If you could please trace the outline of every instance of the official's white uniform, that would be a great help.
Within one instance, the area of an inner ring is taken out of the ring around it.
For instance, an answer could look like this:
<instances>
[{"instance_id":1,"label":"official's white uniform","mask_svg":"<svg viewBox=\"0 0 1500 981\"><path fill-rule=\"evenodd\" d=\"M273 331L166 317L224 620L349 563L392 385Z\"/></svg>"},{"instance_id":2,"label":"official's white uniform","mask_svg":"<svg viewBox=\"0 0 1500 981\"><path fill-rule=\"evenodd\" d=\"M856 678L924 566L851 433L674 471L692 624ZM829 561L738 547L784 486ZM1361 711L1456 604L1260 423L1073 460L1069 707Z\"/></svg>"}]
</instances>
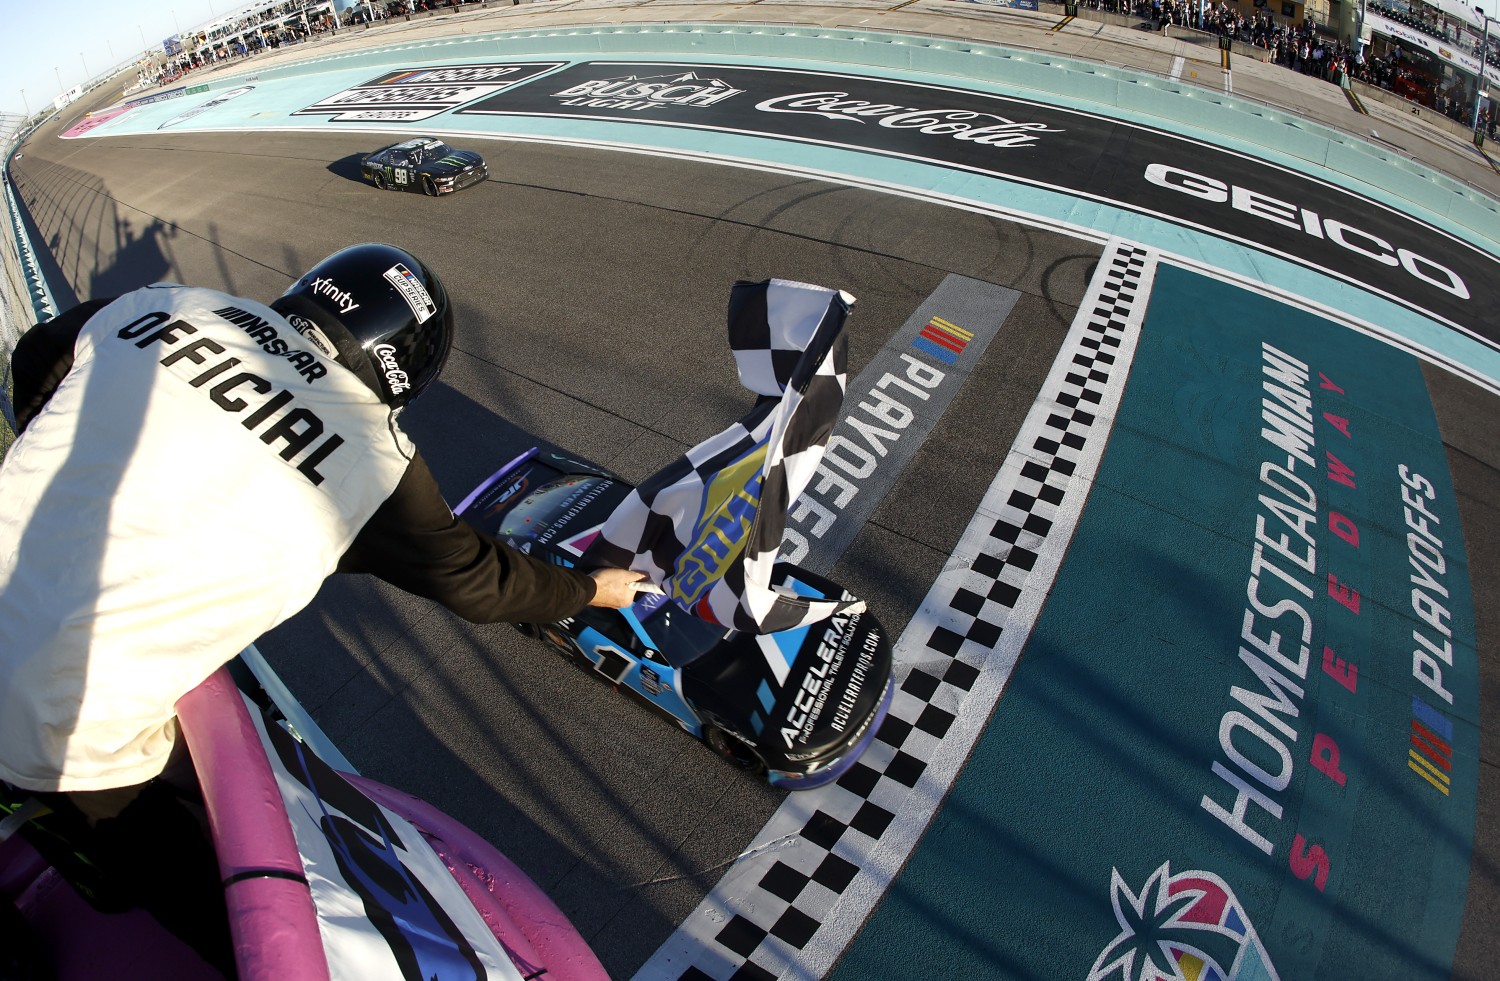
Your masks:
<instances>
[{"instance_id":1,"label":"official's white uniform","mask_svg":"<svg viewBox=\"0 0 1500 981\"><path fill-rule=\"evenodd\" d=\"M353 373L339 368L266 306L214 291L163 284L127 294L88 318L77 338L71 369L0 465L0 779L35 791L82 791L134 785L161 773L175 738L174 702L238 651L309 603L362 528L400 482L414 452L385 405Z\"/></svg>"}]
</instances>

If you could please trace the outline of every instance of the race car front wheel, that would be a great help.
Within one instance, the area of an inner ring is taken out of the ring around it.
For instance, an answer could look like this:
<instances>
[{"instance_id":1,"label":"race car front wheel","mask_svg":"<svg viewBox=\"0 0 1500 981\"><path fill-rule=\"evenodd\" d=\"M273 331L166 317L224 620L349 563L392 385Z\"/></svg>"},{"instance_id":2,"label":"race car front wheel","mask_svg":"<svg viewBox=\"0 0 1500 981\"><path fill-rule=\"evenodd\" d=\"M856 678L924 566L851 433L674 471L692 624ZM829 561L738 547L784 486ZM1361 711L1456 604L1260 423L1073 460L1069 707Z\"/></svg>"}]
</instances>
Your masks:
<instances>
[{"instance_id":1,"label":"race car front wheel","mask_svg":"<svg viewBox=\"0 0 1500 981\"><path fill-rule=\"evenodd\" d=\"M438 192L435 184L431 178L424 176L422 179L422 185L423 193L429 196L437 196Z\"/></svg>"},{"instance_id":2,"label":"race car front wheel","mask_svg":"<svg viewBox=\"0 0 1500 981\"><path fill-rule=\"evenodd\" d=\"M737 768L758 776L764 775L767 771L766 765L760 756L753 748L713 725L705 725L703 731L704 742L718 755Z\"/></svg>"}]
</instances>

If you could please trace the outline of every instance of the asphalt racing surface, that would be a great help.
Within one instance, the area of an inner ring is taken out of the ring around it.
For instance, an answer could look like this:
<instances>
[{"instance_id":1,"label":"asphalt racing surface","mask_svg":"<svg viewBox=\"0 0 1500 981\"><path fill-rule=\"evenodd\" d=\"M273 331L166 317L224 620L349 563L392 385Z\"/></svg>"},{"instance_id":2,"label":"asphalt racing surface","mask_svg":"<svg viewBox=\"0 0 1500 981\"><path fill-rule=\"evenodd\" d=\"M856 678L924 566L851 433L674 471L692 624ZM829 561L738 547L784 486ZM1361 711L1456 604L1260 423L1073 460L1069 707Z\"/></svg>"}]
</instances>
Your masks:
<instances>
[{"instance_id":1,"label":"asphalt racing surface","mask_svg":"<svg viewBox=\"0 0 1500 981\"><path fill-rule=\"evenodd\" d=\"M1494 700L1500 550L1497 401L1488 388L1296 305L1115 239L1082 238L1003 217L771 170L577 145L485 140L490 180L447 200L377 192L359 180L358 158L386 142L366 132L172 132L58 140L87 107L77 105L31 138L11 172L61 305L170 279L268 300L322 256L355 241L395 241L436 265L458 304L459 335L442 381L402 417L452 501L529 445L555 445L639 481L746 410L722 331L730 284L774 276L841 288L858 297L850 325L850 397L872 391L913 330L940 314L974 334L943 408L879 453L897 460L850 510L855 532L821 557L905 644L903 710L842 793L804 806L734 771L702 747L505 626L476 627L367 578L341 578L258 646L360 772L431 801L500 847L560 903L615 977L1153 977L1207 978L1206 959L1236 978L1488 977L1500 959L1494 748L1481 724ZM1172 967L1144 947L1152 932L1179 943ZM1495 306L1463 323L1493 342ZM949 732L967 734L958 759L943 755ZM1428 280L1449 254L1425 244ZM1463 258L1491 290L1486 256ZM274 534L275 514L246 514Z\"/></svg>"}]
</instances>

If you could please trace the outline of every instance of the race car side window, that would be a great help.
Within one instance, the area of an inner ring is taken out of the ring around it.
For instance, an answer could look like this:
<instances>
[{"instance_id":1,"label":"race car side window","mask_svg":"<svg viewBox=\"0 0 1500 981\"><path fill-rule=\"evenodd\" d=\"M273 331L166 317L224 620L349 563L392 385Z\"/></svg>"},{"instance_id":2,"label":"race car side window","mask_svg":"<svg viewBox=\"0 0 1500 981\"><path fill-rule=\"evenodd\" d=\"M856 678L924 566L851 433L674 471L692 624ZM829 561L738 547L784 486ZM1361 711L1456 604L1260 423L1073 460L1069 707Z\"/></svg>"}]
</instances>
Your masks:
<instances>
[{"instance_id":1,"label":"race car side window","mask_svg":"<svg viewBox=\"0 0 1500 981\"><path fill-rule=\"evenodd\" d=\"M585 607L578 618L597 630L611 641L638 658L650 660L654 653L647 648L624 621L618 612L612 609L592 607ZM658 656L655 660L663 660Z\"/></svg>"},{"instance_id":2,"label":"race car side window","mask_svg":"<svg viewBox=\"0 0 1500 981\"><path fill-rule=\"evenodd\" d=\"M643 626L661 647L661 652L672 666L681 668L723 644L733 636L731 632L694 616L672 602L664 602L643 618Z\"/></svg>"}]
</instances>

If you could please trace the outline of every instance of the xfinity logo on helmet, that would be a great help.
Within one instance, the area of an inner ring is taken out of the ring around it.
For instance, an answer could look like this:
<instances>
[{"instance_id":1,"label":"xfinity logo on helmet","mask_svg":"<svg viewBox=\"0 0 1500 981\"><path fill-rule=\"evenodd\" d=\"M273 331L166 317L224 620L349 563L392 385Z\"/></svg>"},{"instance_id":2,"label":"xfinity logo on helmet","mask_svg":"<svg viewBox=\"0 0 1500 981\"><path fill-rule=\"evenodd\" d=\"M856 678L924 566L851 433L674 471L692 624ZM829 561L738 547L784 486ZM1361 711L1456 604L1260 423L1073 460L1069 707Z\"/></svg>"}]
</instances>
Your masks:
<instances>
[{"instance_id":1,"label":"xfinity logo on helmet","mask_svg":"<svg viewBox=\"0 0 1500 981\"><path fill-rule=\"evenodd\" d=\"M347 314L359 308L360 304L354 301L350 292L346 290L340 290L334 282L328 277L320 277L312 281L310 287L314 293L328 298L339 307L341 313Z\"/></svg>"},{"instance_id":2,"label":"xfinity logo on helmet","mask_svg":"<svg viewBox=\"0 0 1500 981\"><path fill-rule=\"evenodd\" d=\"M375 344L372 351L384 372L387 385L392 395L398 395L407 390L411 387L408 375L399 365L395 357L395 348L388 344Z\"/></svg>"}]
</instances>

